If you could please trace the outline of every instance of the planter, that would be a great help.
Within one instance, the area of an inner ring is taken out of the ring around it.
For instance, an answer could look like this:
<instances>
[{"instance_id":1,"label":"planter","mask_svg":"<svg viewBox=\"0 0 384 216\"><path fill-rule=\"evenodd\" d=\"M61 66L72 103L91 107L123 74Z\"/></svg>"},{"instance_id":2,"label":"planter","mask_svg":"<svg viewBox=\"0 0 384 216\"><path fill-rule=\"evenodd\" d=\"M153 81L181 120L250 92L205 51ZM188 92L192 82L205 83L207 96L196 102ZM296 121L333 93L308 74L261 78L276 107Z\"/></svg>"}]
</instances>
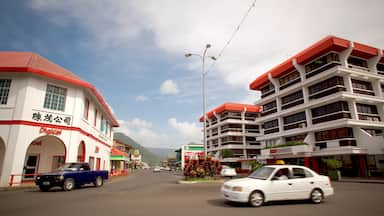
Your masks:
<instances>
[{"instance_id":1,"label":"planter","mask_svg":"<svg viewBox=\"0 0 384 216\"><path fill-rule=\"evenodd\" d=\"M328 172L328 176L329 176L331 180L336 181L342 180L341 179L341 175L339 170L329 170Z\"/></svg>"}]
</instances>

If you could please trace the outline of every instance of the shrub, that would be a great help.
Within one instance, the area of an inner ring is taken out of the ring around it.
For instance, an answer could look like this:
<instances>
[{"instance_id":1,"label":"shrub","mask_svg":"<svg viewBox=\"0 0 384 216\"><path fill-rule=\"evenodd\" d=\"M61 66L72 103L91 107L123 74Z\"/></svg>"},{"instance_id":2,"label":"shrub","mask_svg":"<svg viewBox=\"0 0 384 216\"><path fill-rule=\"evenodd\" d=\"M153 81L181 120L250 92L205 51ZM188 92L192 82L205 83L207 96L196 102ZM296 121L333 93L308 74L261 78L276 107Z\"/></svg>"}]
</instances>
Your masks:
<instances>
[{"instance_id":1,"label":"shrub","mask_svg":"<svg viewBox=\"0 0 384 216\"><path fill-rule=\"evenodd\" d=\"M207 176L211 176L212 177L219 174L221 169L221 165L220 161L217 161L212 159L208 157L207 159L191 160L190 160L185 164L184 169L184 176L188 178L191 177L196 177L203 178Z\"/></svg>"}]
</instances>

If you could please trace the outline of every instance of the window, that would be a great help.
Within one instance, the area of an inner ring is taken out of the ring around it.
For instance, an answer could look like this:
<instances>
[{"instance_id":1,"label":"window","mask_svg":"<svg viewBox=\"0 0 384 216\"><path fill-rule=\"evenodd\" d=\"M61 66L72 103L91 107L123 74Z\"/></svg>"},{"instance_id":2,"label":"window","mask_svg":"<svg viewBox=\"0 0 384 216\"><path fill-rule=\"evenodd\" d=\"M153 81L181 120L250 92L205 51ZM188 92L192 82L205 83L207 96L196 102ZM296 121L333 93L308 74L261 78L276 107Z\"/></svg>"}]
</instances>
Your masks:
<instances>
[{"instance_id":1,"label":"window","mask_svg":"<svg viewBox=\"0 0 384 216\"><path fill-rule=\"evenodd\" d=\"M383 130L377 129L375 129L363 128L364 132L365 131L372 136L379 136L383 135Z\"/></svg>"},{"instance_id":2,"label":"window","mask_svg":"<svg viewBox=\"0 0 384 216\"><path fill-rule=\"evenodd\" d=\"M378 114L378 111L376 105L372 105L364 104L357 103L356 105L358 113L376 114Z\"/></svg>"},{"instance_id":3,"label":"window","mask_svg":"<svg viewBox=\"0 0 384 216\"><path fill-rule=\"evenodd\" d=\"M346 89L344 86L344 81L342 77L337 76L328 79L324 81L320 82L309 87L308 86L309 94L309 98L311 99L315 99L323 97L332 94L342 91L346 91Z\"/></svg>"},{"instance_id":4,"label":"window","mask_svg":"<svg viewBox=\"0 0 384 216\"><path fill-rule=\"evenodd\" d=\"M64 88L59 87L47 84L47 88L44 103L44 108L55 110L64 111L65 107L66 91L68 91Z\"/></svg>"},{"instance_id":5,"label":"window","mask_svg":"<svg viewBox=\"0 0 384 216\"><path fill-rule=\"evenodd\" d=\"M321 141L338 139L347 138L353 138L353 132L352 128L340 128L331 130L317 132L316 131L315 136L316 141Z\"/></svg>"},{"instance_id":6,"label":"window","mask_svg":"<svg viewBox=\"0 0 384 216\"><path fill-rule=\"evenodd\" d=\"M100 130L102 132L104 132L105 128L105 122L104 117L105 116L101 115Z\"/></svg>"},{"instance_id":7,"label":"window","mask_svg":"<svg viewBox=\"0 0 384 216\"><path fill-rule=\"evenodd\" d=\"M313 177L313 175L308 171L301 168L293 168L292 171L293 177L296 178L306 178Z\"/></svg>"},{"instance_id":8,"label":"window","mask_svg":"<svg viewBox=\"0 0 384 216\"><path fill-rule=\"evenodd\" d=\"M384 64L382 63L380 63L376 65L377 70L379 74L384 75Z\"/></svg>"},{"instance_id":9,"label":"window","mask_svg":"<svg viewBox=\"0 0 384 216\"><path fill-rule=\"evenodd\" d=\"M301 104L305 103L304 102L303 96L303 92L301 90L296 92L281 98L282 102L282 109L287 109L294 106Z\"/></svg>"},{"instance_id":10,"label":"window","mask_svg":"<svg viewBox=\"0 0 384 216\"><path fill-rule=\"evenodd\" d=\"M278 121L276 118L275 120L269 121L264 123L263 126L264 130L264 134L268 134L272 133L279 132L279 126Z\"/></svg>"},{"instance_id":11,"label":"window","mask_svg":"<svg viewBox=\"0 0 384 216\"><path fill-rule=\"evenodd\" d=\"M265 116L269 114L276 113L277 111L277 106L276 101L272 101L272 102L266 104L262 106L263 110L262 111L261 116Z\"/></svg>"},{"instance_id":12,"label":"window","mask_svg":"<svg viewBox=\"0 0 384 216\"><path fill-rule=\"evenodd\" d=\"M352 80L353 93L363 94L367 95L371 95L374 96L375 94L373 90L372 84L370 82L366 82L366 81L352 79L351 82Z\"/></svg>"},{"instance_id":13,"label":"window","mask_svg":"<svg viewBox=\"0 0 384 216\"><path fill-rule=\"evenodd\" d=\"M86 97L84 107L84 116L83 117L87 120L88 120L89 110L90 103L88 99Z\"/></svg>"},{"instance_id":14,"label":"window","mask_svg":"<svg viewBox=\"0 0 384 216\"><path fill-rule=\"evenodd\" d=\"M364 59L363 59L356 57L351 56L351 57L347 58L349 59L347 60L349 65L347 65L351 68L359 68L367 70L366 69L368 68L368 64L366 60Z\"/></svg>"},{"instance_id":15,"label":"window","mask_svg":"<svg viewBox=\"0 0 384 216\"><path fill-rule=\"evenodd\" d=\"M280 78L279 79L280 86L280 90L288 87L296 83L300 82L300 73L298 71L294 71Z\"/></svg>"},{"instance_id":16,"label":"window","mask_svg":"<svg viewBox=\"0 0 384 216\"><path fill-rule=\"evenodd\" d=\"M261 96L262 98L274 93L275 92L274 87L275 86L271 83L269 83L260 88L262 94Z\"/></svg>"},{"instance_id":17,"label":"window","mask_svg":"<svg viewBox=\"0 0 384 216\"><path fill-rule=\"evenodd\" d=\"M361 104L357 103L356 105L358 114L359 120L378 121L380 121L380 117L378 113L378 111L376 105Z\"/></svg>"},{"instance_id":18,"label":"window","mask_svg":"<svg viewBox=\"0 0 384 216\"><path fill-rule=\"evenodd\" d=\"M11 80L9 79L0 79L0 104L7 104L7 101L9 93L11 82Z\"/></svg>"},{"instance_id":19,"label":"window","mask_svg":"<svg viewBox=\"0 0 384 216\"><path fill-rule=\"evenodd\" d=\"M308 134L302 134L293 136L287 137L285 137L285 141L288 142L296 142L294 141L299 142L303 142L307 135Z\"/></svg>"},{"instance_id":20,"label":"window","mask_svg":"<svg viewBox=\"0 0 384 216\"><path fill-rule=\"evenodd\" d=\"M97 117L98 113L97 109L95 109L94 116L94 124L95 128L97 124Z\"/></svg>"},{"instance_id":21,"label":"window","mask_svg":"<svg viewBox=\"0 0 384 216\"><path fill-rule=\"evenodd\" d=\"M311 108L312 118L312 123L315 124L344 118L351 118L349 111L348 103L344 101L339 101L341 102L336 102L312 109Z\"/></svg>"},{"instance_id":22,"label":"window","mask_svg":"<svg viewBox=\"0 0 384 216\"><path fill-rule=\"evenodd\" d=\"M283 118L284 120L284 130L288 130L298 128L302 128L306 127L306 117L305 112L301 112Z\"/></svg>"},{"instance_id":23,"label":"window","mask_svg":"<svg viewBox=\"0 0 384 216\"><path fill-rule=\"evenodd\" d=\"M336 53L334 53L332 52L318 58L308 64L305 65L306 74L306 78L312 77L313 76L324 71L333 67L341 64L339 59L339 55Z\"/></svg>"}]
</instances>

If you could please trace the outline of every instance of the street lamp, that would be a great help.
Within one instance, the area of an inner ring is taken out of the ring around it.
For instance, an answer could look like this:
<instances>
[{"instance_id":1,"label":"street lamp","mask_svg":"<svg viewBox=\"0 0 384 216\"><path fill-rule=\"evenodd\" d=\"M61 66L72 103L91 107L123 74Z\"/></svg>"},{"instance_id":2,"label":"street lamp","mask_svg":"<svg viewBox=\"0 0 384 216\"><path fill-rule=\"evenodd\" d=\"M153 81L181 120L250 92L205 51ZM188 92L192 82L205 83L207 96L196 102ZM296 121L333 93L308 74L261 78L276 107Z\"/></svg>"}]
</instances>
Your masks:
<instances>
[{"instance_id":1,"label":"street lamp","mask_svg":"<svg viewBox=\"0 0 384 216\"><path fill-rule=\"evenodd\" d=\"M217 59L213 56L206 56L207 50L207 49L211 47L211 45L210 44L206 44L203 54L203 55L198 54L190 53L185 54L185 57L198 56L202 61L202 88L203 106L203 137L204 153L205 157L207 156L207 152L206 133L206 104L205 85L205 77L208 72L209 71L205 71L205 59L208 58L214 60L216 60Z\"/></svg>"}]
</instances>

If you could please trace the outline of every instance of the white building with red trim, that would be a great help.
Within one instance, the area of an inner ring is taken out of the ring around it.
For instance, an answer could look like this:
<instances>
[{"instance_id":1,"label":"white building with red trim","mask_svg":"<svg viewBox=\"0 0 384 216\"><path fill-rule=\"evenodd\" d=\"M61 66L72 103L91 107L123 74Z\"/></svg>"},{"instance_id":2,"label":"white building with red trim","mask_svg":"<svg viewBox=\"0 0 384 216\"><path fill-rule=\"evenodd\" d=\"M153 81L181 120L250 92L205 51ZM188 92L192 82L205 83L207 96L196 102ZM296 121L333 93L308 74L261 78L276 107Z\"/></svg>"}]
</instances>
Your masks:
<instances>
[{"instance_id":1,"label":"white building with red trim","mask_svg":"<svg viewBox=\"0 0 384 216\"><path fill-rule=\"evenodd\" d=\"M112 127L118 127L117 120L101 95L94 86L65 69L34 53L26 52L0 52L0 186L7 186L12 179L13 184L19 184L23 181L32 180L35 174L55 170L61 163L80 161L90 163L92 169L110 170L110 155L113 138Z\"/></svg>"},{"instance_id":2,"label":"white building with red trim","mask_svg":"<svg viewBox=\"0 0 384 216\"><path fill-rule=\"evenodd\" d=\"M250 89L261 91L261 100L255 102L263 107L260 118L256 121L262 126L261 136L257 138L265 148L261 153L261 158L268 159L284 159L290 163L300 163L322 173L324 169L322 159L333 157L343 162L342 175L349 176L383 175L384 170L384 65L383 50L363 44L332 36L328 36L292 57L260 76L250 84Z\"/></svg>"},{"instance_id":3,"label":"white building with red trim","mask_svg":"<svg viewBox=\"0 0 384 216\"><path fill-rule=\"evenodd\" d=\"M259 106L235 103L225 103L206 113L206 119L207 153L217 158L219 158L222 163L229 163L234 167L241 169L251 169L247 164L247 160L254 160L260 153L262 146L256 139L260 134L260 129L259 124L255 122L259 116L260 108ZM204 121L204 117L200 117L200 122ZM225 152L230 154L223 153Z\"/></svg>"}]
</instances>

